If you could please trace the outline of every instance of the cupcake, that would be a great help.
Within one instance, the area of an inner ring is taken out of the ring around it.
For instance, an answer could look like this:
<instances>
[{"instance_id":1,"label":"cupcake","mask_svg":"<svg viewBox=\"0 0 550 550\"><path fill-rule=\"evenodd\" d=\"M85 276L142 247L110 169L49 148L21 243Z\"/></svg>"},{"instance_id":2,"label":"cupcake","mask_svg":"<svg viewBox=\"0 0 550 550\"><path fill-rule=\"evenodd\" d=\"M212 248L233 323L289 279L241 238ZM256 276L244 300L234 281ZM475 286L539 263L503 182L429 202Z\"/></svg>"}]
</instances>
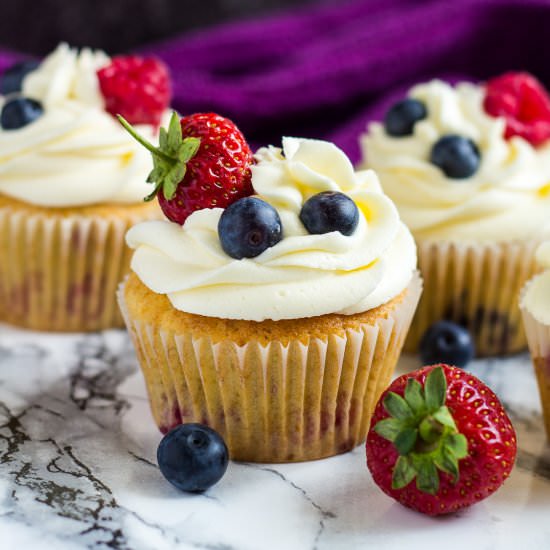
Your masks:
<instances>
[{"instance_id":1,"label":"cupcake","mask_svg":"<svg viewBox=\"0 0 550 550\"><path fill-rule=\"evenodd\" d=\"M522 73L510 73L481 85L463 83L453 86L438 80L412 87L407 98L390 107L383 123L372 123L361 140L365 164L378 172L384 191L395 203L404 222L408 225L417 243L419 267L424 280L425 290L409 334L405 349L414 351L427 328L436 321L449 319L471 330L479 356L508 354L524 349L527 343L521 326L518 302L519 290L535 270L534 253L539 243L550 235L550 100L545 90L532 76Z\"/></svg>"},{"instance_id":2,"label":"cupcake","mask_svg":"<svg viewBox=\"0 0 550 550\"><path fill-rule=\"evenodd\" d=\"M223 435L233 459L258 462L291 462L315 459L345 452L364 440L375 401L390 380L421 291L414 241L391 202L381 191L376 175L371 170L355 172L345 154L330 142L284 137L282 147L260 148L251 167L251 188L243 183L240 196L231 197L230 172L216 180L218 187L210 185L208 164L233 165L233 160L217 161L210 153L209 133L221 123L206 128L209 115L202 115L202 131L193 115L182 120L184 135L202 132L201 143L172 199L174 208L163 207L171 221L140 222L127 233L127 242L134 251L131 274L119 290L119 301L145 377L154 419L163 433L182 422L198 422L209 425ZM178 216L177 201L180 194L195 197L195 209ZM242 143L242 137L235 127L225 136L225 143ZM193 162L204 168L204 175L198 179Z\"/></svg>"},{"instance_id":3,"label":"cupcake","mask_svg":"<svg viewBox=\"0 0 550 550\"><path fill-rule=\"evenodd\" d=\"M539 246L536 253L537 262L546 270L536 275L528 281L522 290L520 298L520 305L527 339L532 358L538 384L547 436L550 438L550 240Z\"/></svg>"},{"instance_id":4,"label":"cupcake","mask_svg":"<svg viewBox=\"0 0 550 550\"><path fill-rule=\"evenodd\" d=\"M158 60L133 57L110 58L102 52L85 49L80 52L62 44L41 63L23 63L10 68L0 79L0 270L0 320L31 329L63 331L89 331L124 325L115 301L116 287L129 269L130 252L123 241L127 229L140 221L162 217L157 204L142 201L152 188L145 182L150 168L149 156L122 128L114 115L120 112L134 122L149 139L155 140L170 97L169 77L166 68Z\"/></svg>"}]
</instances>

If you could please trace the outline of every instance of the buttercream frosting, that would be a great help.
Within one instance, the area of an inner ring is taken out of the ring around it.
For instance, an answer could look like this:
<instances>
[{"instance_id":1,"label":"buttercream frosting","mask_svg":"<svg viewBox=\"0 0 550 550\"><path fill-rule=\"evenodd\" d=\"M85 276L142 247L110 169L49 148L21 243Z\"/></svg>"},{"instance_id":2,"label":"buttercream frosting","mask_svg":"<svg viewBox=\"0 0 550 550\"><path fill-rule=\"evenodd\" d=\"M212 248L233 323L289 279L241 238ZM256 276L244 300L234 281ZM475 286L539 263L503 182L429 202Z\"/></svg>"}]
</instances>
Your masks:
<instances>
[{"instance_id":1,"label":"buttercream frosting","mask_svg":"<svg viewBox=\"0 0 550 550\"><path fill-rule=\"evenodd\" d=\"M419 240L497 241L523 239L550 232L550 146L536 148L519 136L504 140L505 119L489 116L483 109L484 88L467 82L455 86L436 80L411 89L409 96L425 103L428 117L416 122L412 136L394 137L387 134L382 123L371 123L361 142L366 164L377 172L385 192L395 203L403 220ZM429 161L431 149L438 138L450 134L456 134L472 139L480 150L481 163L478 171L471 177L459 180L447 178L441 170Z\"/></svg>"},{"instance_id":2,"label":"buttercream frosting","mask_svg":"<svg viewBox=\"0 0 550 550\"><path fill-rule=\"evenodd\" d=\"M139 203L152 190L145 180L150 169L150 154L130 137L114 117L105 111L96 71L109 63L109 57L103 52L84 49L79 52L62 43L53 53L46 57L39 67L23 79L23 94L41 102L45 113L34 122L16 130L0 130L0 193L38 206L65 207L108 203ZM156 130L149 125L137 125L136 130L151 142L156 140ZM6 99L0 96L0 108Z\"/></svg>"},{"instance_id":3,"label":"buttercream frosting","mask_svg":"<svg viewBox=\"0 0 550 550\"><path fill-rule=\"evenodd\" d=\"M533 277L526 287L522 295L521 302L521 307L526 309L537 321L550 326L550 241L546 241L539 246L536 253L536 261L545 271Z\"/></svg>"},{"instance_id":4,"label":"buttercream frosting","mask_svg":"<svg viewBox=\"0 0 550 550\"><path fill-rule=\"evenodd\" d=\"M333 313L350 314L365 311L385 303L405 289L409 283L416 265L416 250L411 234L400 220L393 203L382 193L375 172L368 170L355 172L348 158L335 145L321 141L284 137L282 148L270 147L260 149L256 155L256 163L252 168L252 184L257 194L277 209L283 225L283 240L254 258L237 260L230 257L222 250L217 232L218 222L223 210L218 208L199 210L189 216L183 226L167 221L143 222L131 228L127 235L127 243L135 249L131 267L144 284L157 293L166 294L175 308L187 312L206 316L257 321L301 318ZM338 232L316 235L308 234L299 219L300 206L312 195L325 190L343 191L356 202L360 212L359 224L352 235L345 236Z\"/></svg>"}]
</instances>

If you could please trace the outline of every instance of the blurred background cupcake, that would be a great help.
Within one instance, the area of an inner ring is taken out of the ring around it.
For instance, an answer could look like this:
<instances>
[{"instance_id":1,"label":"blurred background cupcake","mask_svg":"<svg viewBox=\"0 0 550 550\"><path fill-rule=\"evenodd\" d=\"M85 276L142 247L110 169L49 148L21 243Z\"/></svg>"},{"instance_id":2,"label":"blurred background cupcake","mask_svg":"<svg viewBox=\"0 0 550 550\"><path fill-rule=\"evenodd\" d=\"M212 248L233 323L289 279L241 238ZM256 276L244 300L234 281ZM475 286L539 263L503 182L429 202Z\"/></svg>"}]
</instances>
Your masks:
<instances>
[{"instance_id":1,"label":"blurred background cupcake","mask_svg":"<svg viewBox=\"0 0 550 550\"><path fill-rule=\"evenodd\" d=\"M356 171L344 153L329 142L285 137L282 147L261 148L251 169L253 189L248 187L246 172L239 178L221 176L218 192L211 193L208 164L243 165L243 137L231 123L213 115L191 115L182 120L183 135L201 135L201 144L170 202L158 195L169 221L143 222L129 230L127 240L133 250L132 273L119 292L120 303L145 377L153 415L162 432L184 422L202 422L223 435L233 459L264 462L290 462L315 459L348 451L364 440L375 402L391 377L421 291L414 242L391 201L382 193L374 171ZM230 147L218 149L220 159L210 155L219 130ZM181 197L195 192L196 210L187 211ZM229 189L235 187L244 194L221 204ZM194 180L200 169L206 175Z\"/></svg>"},{"instance_id":2,"label":"blurred background cupcake","mask_svg":"<svg viewBox=\"0 0 550 550\"><path fill-rule=\"evenodd\" d=\"M520 298L520 303L524 326L538 384L547 436L550 438L550 240L540 245L536 253L537 262L545 271L538 274L528 281L522 290Z\"/></svg>"},{"instance_id":3,"label":"blurred background cupcake","mask_svg":"<svg viewBox=\"0 0 550 550\"><path fill-rule=\"evenodd\" d=\"M170 99L169 75L163 63L152 58L124 57L110 58L102 51L77 50L63 44L41 62L16 63L0 76L0 304L0 320L31 329L65 331L86 331L121 326L122 322L114 297L117 285L128 270L130 253L124 242L125 231L138 221L160 217L158 205L142 200L152 191L146 180L150 167L148 154L127 135L113 115L122 113L135 123L145 135L154 141Z\"/></svg>"},{"instance_id":4,"label":"blurred background cupcake","mask_svg":"<svg viewBox=\"0 0 550 550\"><path fill-rule=\"evenodd\" d=\"M545 89L535 78L525 73L509 73L481 85L462 83L455 86L436 80L413 87L407 96L392 105L386 113L383 123L372 123L362 138L363 163L378 172L384 190L394 201L404 222L410 227L418 246L419 266L425 282L425 291L410 332L406 349L415 350L426 329L438 320L451 320L469 329L474 339L478 355L500 355L520 351L526 346L518 305L519 290L535 270L534 253L539 243L550 235L550 99Z\"/></svg>"}]
</instances>

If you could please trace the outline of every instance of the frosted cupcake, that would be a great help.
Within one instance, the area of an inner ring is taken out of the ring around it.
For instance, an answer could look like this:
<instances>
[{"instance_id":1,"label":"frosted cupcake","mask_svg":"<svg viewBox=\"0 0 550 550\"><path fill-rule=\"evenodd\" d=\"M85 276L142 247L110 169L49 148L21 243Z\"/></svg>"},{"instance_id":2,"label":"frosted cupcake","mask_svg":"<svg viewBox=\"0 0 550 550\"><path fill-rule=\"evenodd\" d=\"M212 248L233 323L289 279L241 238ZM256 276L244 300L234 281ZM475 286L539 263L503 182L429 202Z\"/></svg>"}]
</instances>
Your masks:
<instances>
[{"instance_id":1,"label":"frosted cupcake","mask_svg":"<svg viewBox=\"0 0 550 550\"><path fill-rule=\"evenodd\" d=\"M519 290L535 270L534 253L541 240L550 235L550 149L547 141L550 136L550 101L544 89L533 77L522 73L505 75L482 85L462 83L454 87L438 80L413 87L407 98L393 106L387 114L384 123L372 123L362 140L365 163L377 171L384 190L395 203L403 220L412 231L418 246L419 267L424 279L425 291L412 326L406 348L413 351L426 329L434 322L444 319L455 321L469 329L474 337L478 355L505 354L522 350L526 344L520 321L518 302Z\"/></svg>"},{"instance_id":2,"label":"frosted cupcake","mask_svg":"<svg viewBox=\"0 0 550 550\"><path fill-rule=\"evenodd\" d=\"M145 135L154 140L170 96L168 74L161 62L131 57L110 58L102 52L85 49L79 52L62 44L41 63L22 64L9 69L0 79L0 250L0 320L33 329L69 331L96 330L121 325L122 321L114 298L117 285L128 271L130 252L125 245L124 236L129 227L140 221L160 217L158 205L142 201L152 188L145 181L151 165L148 155L120 126L113 113L121 112L134 121ZM147 92L140 90L147 81L150 85Z\"/></svg>"},{"instance_id":3,"label":"frosted cupcake","mask_svg":"<svg viewBox=\"0 0 550 550\"><path fill-rule=\"evenodd\" d=\"M374 171L356 172L343 152L328 142L284 137L282 148L270 147L258 150L251 171L254 196L245 196L221 208L204 208L189 212L182 225L170 221L144 222L128 231L127 242L133 248L132 273L120 290L119 299L147 384L154 418L163 433L179 423L197 421L210 425L224 436L234 460L285 462L320 458L347 451L364 440L374 404L392 374L420 293L414 242L390 200L382 193ZM218 199L211 194L205 197L207 206ZM196 157L207 153L202 141ZM224 195L225 182L220 182L219 197ZM188 180L177 189L188 190Z\"/></svg>"},{"instance_id":4,"label":"frosted cupcake","mask_svg":"<svg viewBox=\"0 0 550 550\"><path fill-rule=\"evenodd\" d=\"M534 276L523 288L520 299L520 303L524 326L537 379L547 435L550 439L550 240L540 245L537 250L536 257L538 264L546 270Z\"/></svg>"}]
</instances>

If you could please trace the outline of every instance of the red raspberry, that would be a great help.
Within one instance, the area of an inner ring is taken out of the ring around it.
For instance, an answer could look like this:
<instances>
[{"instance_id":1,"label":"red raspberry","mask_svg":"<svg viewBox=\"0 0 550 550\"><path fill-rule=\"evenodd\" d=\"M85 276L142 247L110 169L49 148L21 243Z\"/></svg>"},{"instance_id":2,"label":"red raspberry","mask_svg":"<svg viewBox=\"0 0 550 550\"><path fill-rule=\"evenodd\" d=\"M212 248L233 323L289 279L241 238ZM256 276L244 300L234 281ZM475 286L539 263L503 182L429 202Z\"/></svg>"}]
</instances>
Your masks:
<instances>
[{"instance_id":1,"label":"red raspberry","mask_svg":"<svg viewBox=\"0 0 550 550\"><path fill-rule=\"evenodd\" d=\"M171 86L169 72L165 64L156 58L144 58L136 56L119 56L112 59L111 63L97 72L100 88L106 104L106 110L114 116L120 114L132 124L149 124L159 126L163 112L170 105L171 95Z\"/></svg>"},{"instance_id":2,"label":"red raspberry","mask_svg":"<svg viewBox=\"0 0 550 550\"><path fill-rule=\"evenodd\" d=\"M146 142L121 118L121 122L130 133L153 154L154 168L148 178L149 182L155 183L155 189L148 199L158 196L159 203L167 218L182 225L190 214L197 210L217 207L224 208L241 198L253 194L250 167L253 160L252 153L243 135L232 121L213 113L203 114L199 113L183 117L180 121L174 112L168 130L160 129L160 143L158 148Z\"/></svg>"},{"instance_id":3,"label":"red raspberry","mask_svg":"<svg viewBox=\"0 0 550 550\"><path fill-rule=\"evenodd\" d=\"M550 98L544 87L536 78L529 74L521 73L508 73L490 80L486 84L486 95L484 101L484 109L491 116L500 116L506 119L505 139L509 139L513 136L520 136L535 146L542 145L550 136Z\"/></svg>"}]
</instances>

